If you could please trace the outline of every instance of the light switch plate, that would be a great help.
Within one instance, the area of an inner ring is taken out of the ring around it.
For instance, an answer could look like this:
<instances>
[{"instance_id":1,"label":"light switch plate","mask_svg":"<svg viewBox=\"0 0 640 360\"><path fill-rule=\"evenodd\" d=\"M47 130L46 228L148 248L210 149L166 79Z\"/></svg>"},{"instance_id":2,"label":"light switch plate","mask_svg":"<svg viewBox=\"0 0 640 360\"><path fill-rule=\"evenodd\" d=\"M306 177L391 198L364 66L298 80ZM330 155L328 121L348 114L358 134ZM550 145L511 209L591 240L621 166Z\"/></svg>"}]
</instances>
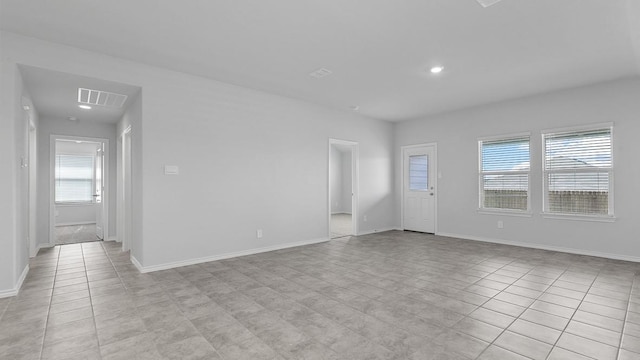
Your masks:
<instances>
[{"instance_id":1,"label":"light switch plate","mask_svg":"<svg viewBox=\"0 0 640 360\"><path fill-rule=\"evenodd\" d=\"M179 173L179 168L178 166L170 165L165 165L164 168L164 174L167 175L178 175Z\"/></svg>"}]
</instances>

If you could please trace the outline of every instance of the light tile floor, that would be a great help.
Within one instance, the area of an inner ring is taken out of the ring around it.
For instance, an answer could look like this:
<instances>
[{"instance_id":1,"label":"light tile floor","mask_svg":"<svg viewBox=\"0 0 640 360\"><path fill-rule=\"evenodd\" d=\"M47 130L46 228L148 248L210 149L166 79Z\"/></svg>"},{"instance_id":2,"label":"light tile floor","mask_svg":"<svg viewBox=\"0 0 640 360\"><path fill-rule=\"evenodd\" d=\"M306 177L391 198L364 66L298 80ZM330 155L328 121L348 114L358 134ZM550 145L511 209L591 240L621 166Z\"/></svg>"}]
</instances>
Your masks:
<instances>
[{"instance_id":1,"label":"light tile floor","mask_svg":"<svg viewBox=\"0 0 640 360\"><path fill-rule=\"evenodd\" d=\"M30 272L17 298L0 299L0 359L433 359L640 359L640 264L538 250L481 243L422 234L393 231L146 274L139 274L116 243L100 242L57 246L41 253L32 260Z\"/></svg>"},{"instance_id":2,"label":"light tile floor","mask_svg":"<svg viewBox=\"0 0 640 360\"><path fill-rule=\"evenodd\" d=\"M352 215L344 213L340 213L336 214L331 214L331 238L333 239L341 237L348 236L352 235Z\"/></svg>"}]
</instances>

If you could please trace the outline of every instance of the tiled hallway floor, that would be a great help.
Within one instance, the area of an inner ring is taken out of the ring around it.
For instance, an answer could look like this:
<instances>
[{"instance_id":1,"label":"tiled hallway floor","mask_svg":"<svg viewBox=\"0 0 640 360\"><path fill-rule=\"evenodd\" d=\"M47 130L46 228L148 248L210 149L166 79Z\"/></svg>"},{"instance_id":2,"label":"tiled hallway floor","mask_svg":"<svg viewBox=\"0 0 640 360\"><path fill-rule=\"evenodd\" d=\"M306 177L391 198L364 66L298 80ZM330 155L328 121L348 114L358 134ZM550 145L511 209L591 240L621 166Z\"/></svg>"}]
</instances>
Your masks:
<instances>
[{"instance_id":1,"label":"tiled hallway floor","mask_svg":"<svg viewBox=\"0 0 640 360\"><path fill-rule=\"evenodd\" d=\"M0 359L430 359L640 359L640 264L394 231L140 275L116 243L106 242L64 245L42 252L32 260L29 275L18 297L0 299Z\"/></svg>"}]
</instances>

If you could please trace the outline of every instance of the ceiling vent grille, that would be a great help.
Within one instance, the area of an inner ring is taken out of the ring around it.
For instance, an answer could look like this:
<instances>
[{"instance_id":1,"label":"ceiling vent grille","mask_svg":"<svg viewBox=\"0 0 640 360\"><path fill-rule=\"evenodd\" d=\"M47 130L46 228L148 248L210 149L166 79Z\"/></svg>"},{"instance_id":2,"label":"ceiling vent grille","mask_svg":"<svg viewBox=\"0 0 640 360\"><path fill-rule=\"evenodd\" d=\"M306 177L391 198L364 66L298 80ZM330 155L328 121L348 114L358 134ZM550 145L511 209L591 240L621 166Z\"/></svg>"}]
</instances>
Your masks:
<instances>
[{"instance_id":1,"label":"ceiling vent grille","mask_svg":"<svg viewBox=\"0 0 640 360\"><path fill-rule=\"evenodd\" d=\"M320 68L308 74L312 77L317 78L322 78L331 74L332 74L332 71L325 68Z\"/></svg>"},{"instance_id":2,"label":"ceiling vent grille","mask_svg":"<svg viewBox=\"0 0 640 360\"><path fill-rule=\"evenodd\" d=\"M78 88L78 102L82 104L93 105L115 108L122 108L127 99L127 95L120 94L97 90L88 89L84 88Z\"/></svg>"}]
</instances>

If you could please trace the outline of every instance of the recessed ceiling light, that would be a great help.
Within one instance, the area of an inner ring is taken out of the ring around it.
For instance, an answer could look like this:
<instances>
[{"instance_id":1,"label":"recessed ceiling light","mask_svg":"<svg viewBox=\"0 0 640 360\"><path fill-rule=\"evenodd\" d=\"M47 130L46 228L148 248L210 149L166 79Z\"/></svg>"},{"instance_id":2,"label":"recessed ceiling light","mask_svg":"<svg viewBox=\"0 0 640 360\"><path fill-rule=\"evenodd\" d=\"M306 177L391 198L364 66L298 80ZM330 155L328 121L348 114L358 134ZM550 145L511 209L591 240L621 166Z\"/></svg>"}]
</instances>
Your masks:
<instances>
[{"instance_id":1,"label":"recessed ceiling light","mask_svg":"<svg viewBox=\"0 0 640 360\"><path fill-rule=\"evenodd\" d=\"M435 66L431 68L430 71L433 74L437 74L441 73L444 69L444 67L442 66Z\"/></svg>"},{"instance_id":2,"label":"recessed ceiling light","mask_svg":"<svg viewBox=\"0 0 640 360\"><path fill-rule=\"evenodd\" d=\"M71 116L67 118L69 119L68 120L72 121L76 121L78 120L77 117Z\"/></svg>"},{"instance_id":3,"label":"recessed ceiling light","mask_svg":"<svg viewBox=\"0 0 640 360\"><path fill-rule=\"evenodd\" d=\"M324 68L320 68L308 74L312 77L317 78L322 78L324 77L332 74L332 71L328 69Z\"/></svg>"},{"instance_id":4,"label":"recessed ceiling light","mask_svg":"<svg viewBox=\"0 0 640 360\"><path fill-rule=\"evenodd\" d=\"M82 109L88 110L92 109L92 107L88 105L84 105L82 104L77 106Z\"/></svg>"},{"instance_id":5,"label":"recessed ceiling light","mask_svg":"<svg viewBox=\"0 0 640 360\"><path fill-rule=\"evenodd\" d=\"M477 0L477 2L481 5L486 8L487 7L491 6L497 3L502 0Z\"/></svg>"}]
</instances>

